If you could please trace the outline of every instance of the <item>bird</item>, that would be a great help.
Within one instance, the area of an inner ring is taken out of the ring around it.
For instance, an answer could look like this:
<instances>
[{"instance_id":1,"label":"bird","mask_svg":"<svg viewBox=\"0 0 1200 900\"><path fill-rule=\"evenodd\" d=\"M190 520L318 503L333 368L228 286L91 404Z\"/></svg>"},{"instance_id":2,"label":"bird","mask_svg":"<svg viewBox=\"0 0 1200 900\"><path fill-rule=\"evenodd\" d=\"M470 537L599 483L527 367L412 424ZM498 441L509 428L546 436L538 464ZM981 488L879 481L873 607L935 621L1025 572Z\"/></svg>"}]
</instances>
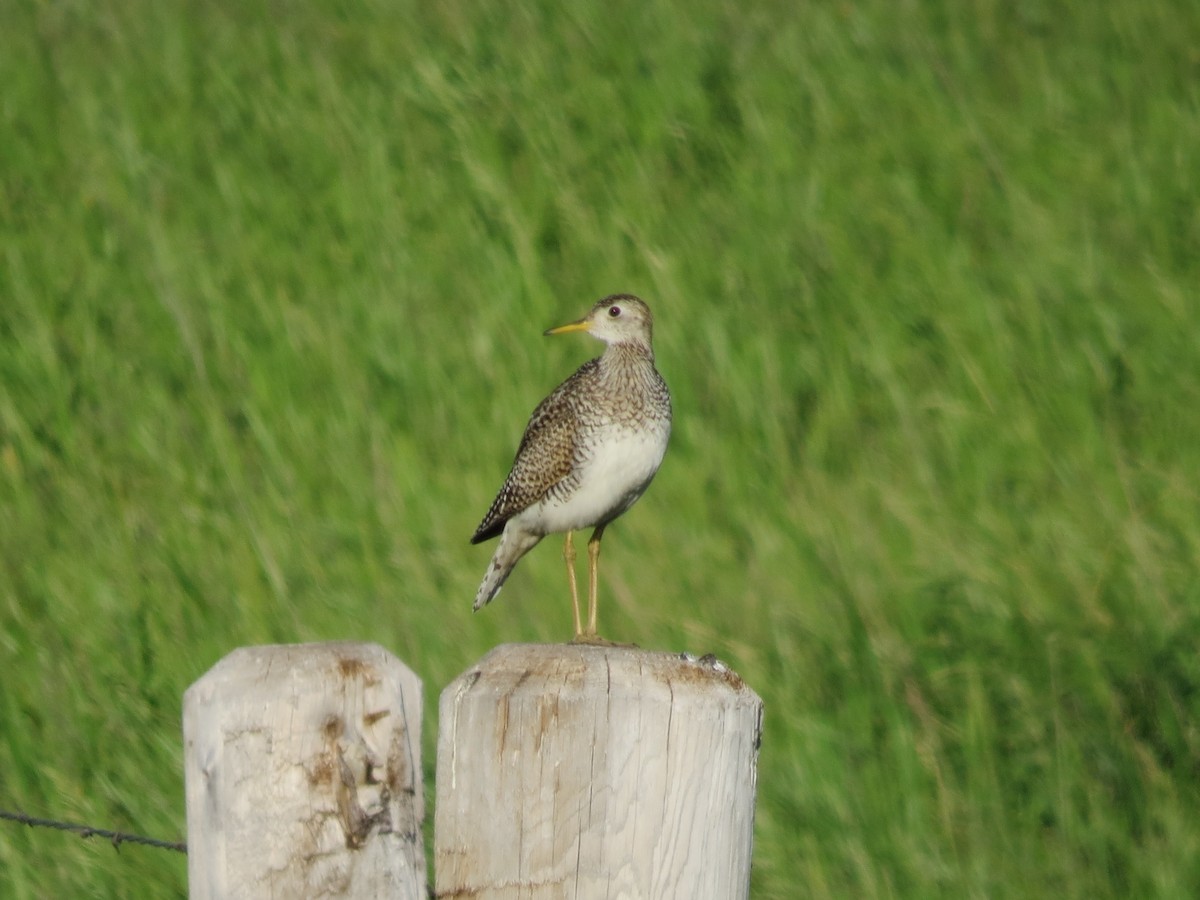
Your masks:
<instances>
[{"instance_id":1,"label":"bird","mask_svg":"<svg viewBox=\"0 0 1200 900\"><path fill-rule=\"evenodd\" d=\"M470 541L475 544L501 536L474 601L475 612L494 598L520 559L549 534L565 533L563 556L566 563L573 610L574 643L607 643L597 634L597 573L601 539L607 526L640 499L661 465L669 440L672 418L670 391L655 366L652 344L653 318L646 302L629 293L604 296L582 318L545 331L545 336L583 332L606 343L604 354L583 364L536 407L524 431L511 470ZM574 531L593 527L588 544L588 615L586 628L582 624L575 570Z\"/></svg>"}]
</instances>

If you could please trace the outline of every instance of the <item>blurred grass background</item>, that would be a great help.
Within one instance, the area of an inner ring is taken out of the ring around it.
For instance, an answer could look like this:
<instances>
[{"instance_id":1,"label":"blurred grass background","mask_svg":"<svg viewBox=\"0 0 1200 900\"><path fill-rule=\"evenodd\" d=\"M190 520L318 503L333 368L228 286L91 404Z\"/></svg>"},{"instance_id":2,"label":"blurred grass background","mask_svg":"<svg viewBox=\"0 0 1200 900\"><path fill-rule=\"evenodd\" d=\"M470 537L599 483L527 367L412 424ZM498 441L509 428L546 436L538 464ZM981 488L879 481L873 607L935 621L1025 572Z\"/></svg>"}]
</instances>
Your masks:
<instances>
[{"instance_id":1,"label":"blurred grass background","mask_svg":"<svg viewBox=\"0 0 1200 900\"><path fill-rule=\"evenodd\" d=\"M643 294L656 312L658 362L676 398L673 446L651 491L607 536L601 630L651 648L719 654L765 698L753 897L1180 897L1200 894L1200 354L1195 321L1200 258L1200 6L1174 2L928 2L576 4L193 2L13 0L0 11L0 807L164 837L184 837L180 700L185 687L237 645L350 638L382 642L425 678L430 802L437 692L497 642L564 640L571 623L557 544L533 552L493 606L473 616L470 602L491 550L466 543L501 482L532 406L600 345L539 335L613 290ZM184 858L0 824L0 896L185 896Z\"/></svg>"}]
</instances>

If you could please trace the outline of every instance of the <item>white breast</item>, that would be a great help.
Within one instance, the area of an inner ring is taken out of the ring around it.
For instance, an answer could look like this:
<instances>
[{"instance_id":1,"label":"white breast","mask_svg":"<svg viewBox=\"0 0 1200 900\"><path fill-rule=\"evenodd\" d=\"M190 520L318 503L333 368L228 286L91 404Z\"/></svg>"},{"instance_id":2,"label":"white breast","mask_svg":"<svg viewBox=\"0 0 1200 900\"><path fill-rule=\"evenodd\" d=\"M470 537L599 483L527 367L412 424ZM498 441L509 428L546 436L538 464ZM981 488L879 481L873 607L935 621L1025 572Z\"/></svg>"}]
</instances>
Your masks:
<instances>
[{"instance_id":1,"label":"white breast","mask_svg":"<svg viewBox=\"0 0 1200 900\"><path fill-rule=\"evenodd\" d=\"M523 518L532 513L538 530L544 533L554 533L590 527L611 521L629 508L645 490L659 467L665 453L670 426L660 430L642 431L615 429L607 435L581 469L578 487L568 497L548 499L521 514Z\"/></svg>"}]
</instances>

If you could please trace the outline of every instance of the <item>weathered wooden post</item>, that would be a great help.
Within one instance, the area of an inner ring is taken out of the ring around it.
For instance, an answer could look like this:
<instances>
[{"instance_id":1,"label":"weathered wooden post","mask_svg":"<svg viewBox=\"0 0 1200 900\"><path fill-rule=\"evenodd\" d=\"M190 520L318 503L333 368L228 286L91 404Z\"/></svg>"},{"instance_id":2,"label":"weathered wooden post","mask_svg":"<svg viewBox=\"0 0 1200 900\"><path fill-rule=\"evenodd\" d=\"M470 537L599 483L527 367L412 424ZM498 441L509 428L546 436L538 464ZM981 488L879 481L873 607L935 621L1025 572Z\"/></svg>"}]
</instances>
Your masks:
<instances>
[{"instance_id":1,"label":"weathered wooden post","mask_svg":"<svg viewBox=\"0 0 1200 900\"><path fill-rule=\"evenodd\" d=\"M435 836L436 894L440 898L722 898L748 897L758 748L762 718L762 701L731 671L711 657L701 659L629 648L570 645L505 645L497 648L447 687L440 699Z\"/></svg>"},{"instance_id":2,"label":"weathered wooden post","mask_svg":"<svg viewBox=\"0 0 1200 900\"><path fill-rule=\"evenodd\" d=\"M424 814L420 752L421 681L397 659L378 645L365 643L318 644L250 647L234 650L186 691L183 711L188 838L189 896L195 900L262 897L425 898L427 889L421 827Z\"/></svg>"}]
</instances>

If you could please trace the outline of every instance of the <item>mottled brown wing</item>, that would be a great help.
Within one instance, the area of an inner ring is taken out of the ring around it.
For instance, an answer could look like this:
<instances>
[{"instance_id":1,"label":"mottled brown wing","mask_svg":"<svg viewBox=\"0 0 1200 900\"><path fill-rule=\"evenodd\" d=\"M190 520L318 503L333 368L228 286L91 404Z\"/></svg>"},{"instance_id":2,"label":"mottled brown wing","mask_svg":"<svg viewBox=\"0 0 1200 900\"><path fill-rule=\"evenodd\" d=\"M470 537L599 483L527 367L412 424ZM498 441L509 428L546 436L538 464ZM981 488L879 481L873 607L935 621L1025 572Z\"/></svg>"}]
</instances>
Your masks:
<instances>
[{"instance_id":1,"label":"mottled brown wing","mask_svg":"<svg viewBox=\"0 0 1200 900\"><path fill-rule=\"evenodd\" d=\"M476 544L500 534L508 520L540 500L557 484L571 474L576 448L576 442L579 423L570 399L577 388L577 383L594 377L597 361L593 360L583 366L544 400L534 411L525 430L510 473L470 542Z\"/></svg>"}]
</instances>

